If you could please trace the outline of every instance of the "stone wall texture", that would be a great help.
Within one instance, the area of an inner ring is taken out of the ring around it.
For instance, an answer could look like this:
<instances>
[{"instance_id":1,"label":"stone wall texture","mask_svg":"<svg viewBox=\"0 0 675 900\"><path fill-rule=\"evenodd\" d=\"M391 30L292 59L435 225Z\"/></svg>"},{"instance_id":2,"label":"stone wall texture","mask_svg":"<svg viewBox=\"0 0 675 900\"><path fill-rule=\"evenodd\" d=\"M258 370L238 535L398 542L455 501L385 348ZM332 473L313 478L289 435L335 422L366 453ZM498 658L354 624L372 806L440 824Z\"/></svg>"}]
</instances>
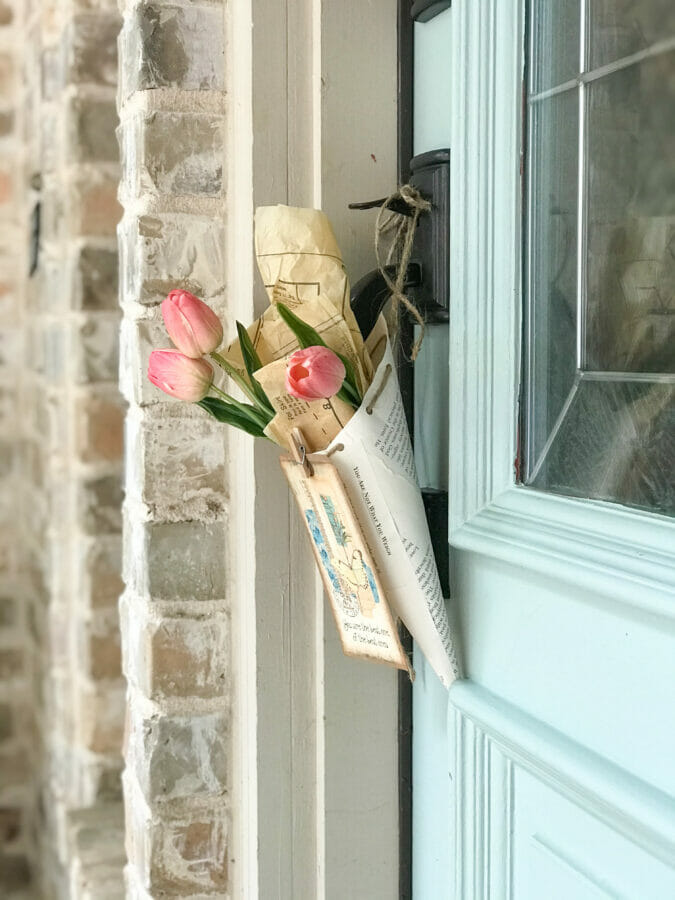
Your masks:
<instances>
[{"instance_id":1,"label":"stone wall texture","mask_svg":"<svg viewBox=\"0 0 675 900\"><path fill-rule=\"evenodd\" d=\"M21 3L2 0L0 4L0 235L0 452L0 896L25 887L29 880L30 870L32 787L30 778L31 734L35 727L31 699L31 662L27 639L28 629L25 601L27 589L17 513L21 499L20 481L29 462L24 451L24 438L20 425L22 403L21 362L23 357L25 317L22 300L22 276L27 265L27 244L22 226L21 192L22 162L21 114L19 93L21 58L16 46L21 30Z\"/></svg>"},{"instance_id":2,"label":"stone wall texture","mask_svg":"<svg viewBox=\"0 0 675 900\"><path fill-rule=\"evenodd\" d=\"M95 6L75 0L56 4L44 3L37 11L32 33L40 36L40 83L35 88L37 154L29 154L39 185L43 227L38 268L33 278L36 309L28 306L30 318L38 323L47 357L35 373L34 392L44 398L53 427L41 447L47 475L49 558L40 564L47 583L47 607L34 616L46 623L47 633L38 637L35 657L44 705L38 719L42 757L38 830L39 876L46 897L103 896L110 883L120 885L121 855L101 859L97 877L84 872L80 851L83 811L119 804L124 695L121 675L117 599L120 589L121 523L122 401L117 389L119 312L116 300L116 225L122 213L116 198L120 167L115 147L117 63L116 38L121 23L117 9L109 3ZM92 844L95 821L90 812L87 825ZM104 808L104 824L112 818Z\"/></svg>"},{"instance_id":3,"label":"stone wall texture","mask_svg":"<svg viewBox=\"0 0 675 900\"><path fill-rule=\"evenodd\" d=\"M121 591L121 535L123 402L117 387L119 332L116 225L122 214L116 197L120 168L116 137L117 36L122 21L114 2L81 0L0 0L0 224L2 235L0 307L2 343L3 436L9 445L2 455L2 546L8 549L1 566L0 639L0 897L31 879L37 897L56 898L122 897L121 771L125 689L121 673L118 598Z\"/></svg>"},{"instance_id":4,"label":"stone wall texture","mask_svg":"<svg viewBox=\"0 0 675 900\"><path fill-rule=\"evenodd\" d=\"M224 71L223 6L214 2L127 2L120 41L119 132L123 169L119 195L125 212L118 230L122 276L120 297L123 306L121 384L127 404L124 521L124 593L120 604L124 668L128 686L124 788L127 850L126 887L128 897L228 897L229 767L229 630L225 430L194 407L170 401L146 381L147 358L152 348L170 345L162 324L159 303L170 289L183 286L209 302L231 331L225 301Z\"/></svg>"},{"instance_id":5,"label":"stone wall texture","mask_svg":"<svg viewBox=\"0 0 675 900\"><path fill-rule=\"evenodd\" d=\"M224 6L210 0L163 2L100 0L0 0L0 868L0 898L61 900L229 897L230 765L230 576L227 555L227 445L224 430L196 408L171 402L148 383L145 375L150 349L168 344L158 306L168 290L181 285L207 300L232 330L225 305L224 60Z\"/></svg>"}]
</instances>

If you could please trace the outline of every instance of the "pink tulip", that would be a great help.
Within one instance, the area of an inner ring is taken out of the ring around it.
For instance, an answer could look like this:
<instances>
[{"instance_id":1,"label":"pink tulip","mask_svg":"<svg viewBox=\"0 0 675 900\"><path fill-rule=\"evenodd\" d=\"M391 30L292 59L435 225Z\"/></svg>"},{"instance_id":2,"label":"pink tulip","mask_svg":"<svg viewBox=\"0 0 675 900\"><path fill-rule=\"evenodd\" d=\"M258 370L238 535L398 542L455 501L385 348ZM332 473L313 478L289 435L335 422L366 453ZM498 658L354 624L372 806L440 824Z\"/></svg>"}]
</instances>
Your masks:
<instances>
[{"instance_id":1,"label":"pink tulip","mask_svg":"<svg viewBox=\"0 0 675 900\"><path fill-rule=\"evenodd\" d=\"M198 358L217 349L223 338L223 330L221 322L210 307L191 293L183 290L172 290L161 305L162 313L169 336L180 351L188 357Z\"/></svg>"},{"instance_id":2,"label":"pink tulip","mask_svg":"<svg viewBox=\"0 0 675 900\"><path fill-rule=\"evenodd\" d=\"M177 350L171 349L153 351L150 356L148 370L148 377L151 382L169 395L185 401L196 402L204 398L209 392L213 379L213 369L206 360L189 358Z\"/></svg>"},{"instance_id":3,"label":"pink tulip","mask_svg":"<svg viewBox=\"0 0 675 900\"><path fill-rule=\"evenodd\" d=\"M299 350L292 354L287 363L286 380L286 390L290 395L303 400L309 400L332 397L341 389L345 376L345 366L336 354L331 350L323 346L314 346Z\"/></svg>"}]
</instances>

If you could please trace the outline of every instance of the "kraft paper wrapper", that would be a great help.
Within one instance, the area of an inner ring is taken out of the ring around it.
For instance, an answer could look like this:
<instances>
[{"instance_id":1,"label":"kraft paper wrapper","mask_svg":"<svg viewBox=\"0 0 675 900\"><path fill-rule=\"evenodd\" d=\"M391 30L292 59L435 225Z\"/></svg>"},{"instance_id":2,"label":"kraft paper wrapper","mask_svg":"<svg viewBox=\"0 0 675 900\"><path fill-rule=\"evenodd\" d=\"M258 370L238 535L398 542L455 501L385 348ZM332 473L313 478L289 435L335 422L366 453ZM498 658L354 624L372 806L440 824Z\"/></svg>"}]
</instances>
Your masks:
<instances>
[{"instance_id":1,"label":"kraft paper wrapper","mask_svg":"<svg viewBox=\"0 0 675 900\"><path fill-rule=\"evenodd\" d=\"M304 436L308 452L326 447L351 419L355 412L353 407L337 398L306 401L292 397L286 392L285 383L287 363L285 359L280 359L258 370L256 376L277 414L264 431L267 435L282 446L291 449L291 433L294 428L300 428Z\"/></svg>"},{"instance_id":2,"label":"kraft paper wrapper","mask_svg":"<svg viewBox=\"0 0 675 900\"><path fill-rule=\"evenodd\" d=\"M328 218L320 210L280 206L258 208L255 217L255 243L258 266L272 305L279 299L302 319L304 303L320 299L325 307L329 307L346 323L352 343L359 361L365 359L365 376L369 381L369 363L363 339L350 305L350 289L340 250Z\"/></svg>"},{"instance_id":3,"label":"kraft paper wrapper","mask_svg":"<svg viewBox=\"0 0 675 900\"><path fill-rule=\"evenodd\" d=\"M413 454L397 378L394 359L383 318L381 316L367 343L376 369L370 386L358 411L318 457L326 456L339 472L383 584L387 599L395 613L401 618L443 684L448 688L459 675L459 667L436 566L422 499L416 476Z\"/></svg>"},{"instance_id":4,"label":"kraft paper wrapper","mask_svg":"<svg viewBox=\"0 0 675 900\"><path fill-rule=\"evenodd\" d=\"M255 241L257 262L271 305L247 330L263 366L288 356L298 348L298 341L281 317L275 305L279 300L308 325L315 329L330 348L348 358L354 367L361 392L365 391L372 375L372 365L349 302L349 283L335 238L327 217L319 210L281 206L258 208L255 218ZM244 369L238 341L234 341L223 354L243 375Z\"/></svg>"}]
</instances>

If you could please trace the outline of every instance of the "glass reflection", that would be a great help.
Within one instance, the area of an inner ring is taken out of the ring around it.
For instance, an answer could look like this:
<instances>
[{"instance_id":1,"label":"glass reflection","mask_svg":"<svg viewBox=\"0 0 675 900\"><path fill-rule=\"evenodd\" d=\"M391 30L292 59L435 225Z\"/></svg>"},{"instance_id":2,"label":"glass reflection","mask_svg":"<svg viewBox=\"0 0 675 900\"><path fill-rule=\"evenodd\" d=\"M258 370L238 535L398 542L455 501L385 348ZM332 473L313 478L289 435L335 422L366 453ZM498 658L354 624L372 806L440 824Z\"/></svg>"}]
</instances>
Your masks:
<instances>
[{"instance_id":1,"label":"glass reflection","mask_svg":"<svg viewBox=\"0 0 675 900\"><path fill-rule=\"evenodd\" d=\"M543 3L533 3L531 27L532 43L531 88L533 93L541 92L566 82L576 77L578 72L580 39L580 0L569 2Z\"/></svg>"},{"instance_id":2,"label":"glass reflection","mask_svg":"<svg viewBox=\"0 0 675 900\"><path fill-rule=\"evenodd\" d=\"M529 114L527 266L528 302L525 309L523 434L523 481L541 490L620 503L667 515L675 515L675 2L660 0L597 0L582 6L562 4L555 14L544 0L532 0ZM577 46L576 70L570 75L571 47ZM562 11L576 8L577 24Z\"/></svg>"},{"instance_id":3,"label":"glass reflection","mask_svg":"<svg viewBox=\"0 0 675 900\"><path fill-rule=\"evenodd\" d=\"M675 384L587 380L582 376L574 391L567 413L538 472L533 473L532 486L575 496L614 501L668 515L675 515Z\"/></svg>"},{"instance_id":4,"label":"glass reflection","mask_svg":"<svg viewBox=\"0 0 675 900\"><path fill-rule=\"evenodd\" d=\"M675 50L595 81L588 88L588 226L586 367L595 370L643 372L675 372Z\"/></svg>"},{"instance_id":5,"label":"glass reflection","mask_svg":"<svg viewBox=\"0 0 675 900\"><path fill-rule=\"evenodd\" d=\"M538 397L531 405L532 411L529 434L530 452L536 460L545 444L572 386L576 370L577 294L578 125L578 100L574 92L567 92L537 104L531 112L531 133L532 175L530 184L532 217L531 237L532 261L530 274L532 302L529 326L529 366Z\"/></svg>"},{"instance_id":6,"label":"glass reflection","mask_svg":"<svg viewBox=\"0 0 675 900\"><path fill-rule=\"evenodd\" d=\"M675 34L675 3L671 0L593 0L588 4L589 26L589 65L591 69L608 64L628 56L645 51Z\"/></svg>"}]
</instances>

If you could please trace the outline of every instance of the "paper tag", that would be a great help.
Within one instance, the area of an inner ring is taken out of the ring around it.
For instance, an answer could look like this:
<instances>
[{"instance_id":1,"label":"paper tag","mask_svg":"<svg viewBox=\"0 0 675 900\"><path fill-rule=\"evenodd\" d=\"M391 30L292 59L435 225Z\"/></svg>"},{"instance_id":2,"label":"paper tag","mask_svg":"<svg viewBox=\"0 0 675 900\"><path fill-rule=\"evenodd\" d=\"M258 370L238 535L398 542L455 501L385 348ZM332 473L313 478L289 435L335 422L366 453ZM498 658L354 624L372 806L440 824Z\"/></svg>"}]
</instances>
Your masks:
<instances>
[{"instance_id":1,"label":"paper tag","mask_svg":"<svg viewBox=\"0 0 675 900\"><path fill-rule=\"evenodd\" d=\"M287 455L280 458L282 468L299 507L333 612L344 653L350 656L386 663L414 674L399 639L397 629L372 558L358 524L342 481L335 467L329 461L312 459L313 476L308 477L303 467Z\"/></svg>"}]
</instances>

